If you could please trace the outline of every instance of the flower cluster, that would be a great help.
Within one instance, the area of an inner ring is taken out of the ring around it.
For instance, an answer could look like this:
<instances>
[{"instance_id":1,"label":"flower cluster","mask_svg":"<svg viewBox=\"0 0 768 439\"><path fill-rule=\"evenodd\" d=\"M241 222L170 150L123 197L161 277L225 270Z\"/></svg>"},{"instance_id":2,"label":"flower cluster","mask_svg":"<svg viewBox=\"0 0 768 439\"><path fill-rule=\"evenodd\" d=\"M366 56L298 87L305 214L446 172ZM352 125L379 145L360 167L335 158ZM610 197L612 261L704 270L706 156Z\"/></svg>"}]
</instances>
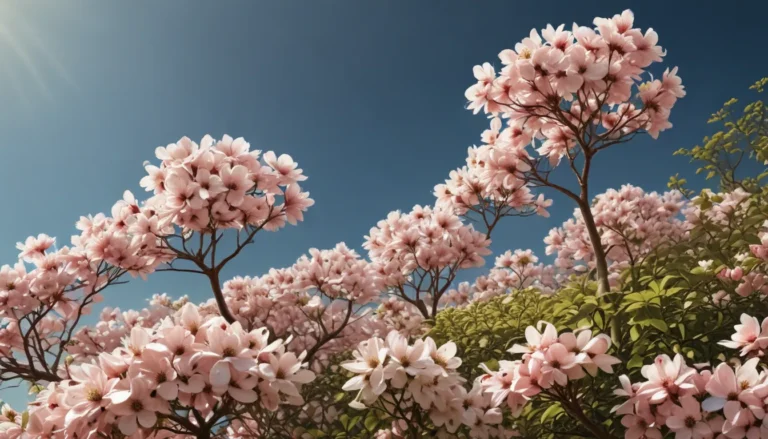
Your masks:
<instances>
[{"instance_id":1,"label":"flower cluster","mask_svg":"<svg viewBox=\"0 0 768 439\"><path fill-rule=\"evenodd\" d=\"M418 339L412 344L396 331L390 331L385 340L374 338L361 342L357 350L353 352L355 358L341 365L355 375L342 386L345 391L358 391L357 396L350 406L360 409L374 405L391 414L395 420L393 430L378 433L382 437L390 437L408 430L410 422L417 412L426 414L434 425L440 430L440 438L446 433L455 433L462 424L469 429L471 437L497 437L503 429L499 425L502 420L502 413L498 403L494 404L491 395L485 393L477 380L469 392L463 386L464 381L455 370L461 365L461 359L455 356L457 347L451 342L438 347L431 338Z\"/></svg>"},{"instance_id":2,"label":"flower cluster","mask_svg":"<svg viewBox=\"0 0 768 439\"><path fill-rule=\"evenodd\" d=\"M146 276L162 264L172 261L175 256L160 238L164 235L172 233L172 226L162 220L152 208L142 207L130 191L125 191L122 199L115 203L111 210L111 218L101 214L80 218L76 226L82 233L72 238L75 249L83 249L72 253L73 263L80 267L87 267L95 264L104 263L127 270L134 275Z\"/></svg>"},{"instance_id":3,"label":"flower cluster","mask_svg":"<svg viewBox=\"0 0 768 439\"><path fill-rule=\"evenodd\" d=\"M734 326L735 332L732 336L730 341L721 341L719 344L732 349L740 349L740 356L756 356L761 357L765 354L764 350L768 345L768 318L764 319L761 325L757 318L742 313L740 320L741 323Z\"/></svg>"},{"instance_id":4,"label":"flower cluster","mask_svg":"<svg viewBox=\"0 0 768 439\"><path fill-rule=\"evenodd\" d=\"M536 395L548 391L554 387L565 387L570 381L579 380L589 374L595 376L599 369L607 373L613 373L612 366L621 361L606 353L611 345L611 338L603 334L593 335L591 330L585 329L575 333L567 332L558 335L556 328L550 323L540 322L537 328L530 326L525 331L527 345L514 345L508 352L515 354L523 354L522 359L513 361L499 361L499 371L492 371L486 368L487 374L480 378L484 391L492 394L492 400L499 404L506 402L514 417L519 415L527 403Z\"/></svg>"},{"instance_id":5,"label":"flower cluster","mask_svg":"<svg viewBox=\"0 0 768 439\"><path fill-rule=\"evenodd\" d=\"M740 281L739 285L736 287L735 292L741 296L746 297L756 292L761 294L764 296L768 295L768 275L756 271L752 271L739 279Z\"/></svg>"},{"instance_id":6,"label":"flower cluster","mask_svg":"<svg viewBox=\"0 0 768 439\"><path fill-rule=\"evenodd\" d=\"M221 415L238 413L237 407L257 404L270 412L276 410L280 404L300 405L304 402L299 392L301 385L313 380L314 376L302 363L304 357L287 350L283 340L268 342L269 334L265 327L247 331L238 323L228 324L220 317L203 318L193 304L185 304L182 309L152 328L133 327L123 346L111 352L98 354L96 364L88 363L71 364L66 368L67 380L52 384L38 394L37 401L31 405L26 433L30 437L47 437L52 438L105 436L117 431L127 436L152 432L158 423L191 436L208 433Z\"/></svg>"},{"instance_id":7,"label":"flower cluster","mask_svg":"<svg viewBox=\"0 0 768 439\"><path fill-rule=\"evenodd\" d=\"M451 209L462 216L477 212L486 222L487 227L491 229L500 218L507 216L526 216L534 214L549 217L547 209L553 201L545 199L543 195L535 196L524 182L522 173L531 169L526 160L530 158L524 149L505 148L501 142L497 143L502 120L494 118L490 129L483 134L483 139L487 144L469 148L465 166L451 172L445 183L435 185L436 206Z\"/></svg>"},{"instance_id":8,"label":"flower cluster","mask_svg":"<svg viewBox=\"0 0 768 439\"><path fill-rule=\"evenodd\" d=\"M682 210L687 222L694 226L707 223L720 226L727 226L737 217L745 214L753 204L753 200L749 193L738 187L735 191L727 192L715 193L708 189L703 190L699 196L693 198L689 204Z\"/></svg>"},{"instance_id":9,"label":"flower cluster","mask_svg":"<svg viewBox=\"0 0 768 439\"><path fill-rule=\"evenodd\" d=\"M236 318L246 327L268 327L276 335L283 338L292 335L291 350L320 350L320 357L351 349L362 340L378 333L386 333L384 325L368 316L365 311L360 312L361 306L377 299L382 288L380 276L373 266L342 243L329 250L310 249L309 254L300 257L294 265L285 269L272 269L262 277L236 277L224 283L223 291L228 308L235 311Z\"/></svg>"},{"instance_id":10,"label":"flower cluster","mask_svg":"<svg viewBox=\"0 0 768 439\"><path fill-rule=\"evenodd\" d=\"M152 221L151 212L141 212L132 194L126 190L123 200L118 201L112 208L112 218L101 214L81 218L76 225L82 234L72 237L72 247L55 248L55 239L44 234L28 238L16 245L20 252L18 262L13 266L5 265L0 268L0 315L4 317L19 318L43 305L54 309L67 320L98 298L98 292L126 272L136 275L146 275L159 265L170 261L173 257L163 246L158 238L138 224L147 221ZM88 301L79 300L81 296L88 296ZM27 263L35 268L27 272Z\"/></svg>"},{"instance_id":11,"label":"flower cluster","mask_svg":"<svg viewBox=\"0 0 768 439\"><path fill-rule=\"evenodd\" d=\"M420 336L424 330L423 324L424 317L416 306L398 297L393 296L382 300L375 314L375 318L382 323L388 328L396 330L405 336Z\"/></svg>"},{"instance_id":12,"label":"flower cluster","mask_svg":"<svg viewBox=\"0 0 768 439\"><path fill-rule=\"evenodd\" d=\"M737 284L733 290L738 296L746 297L756 292L764 295L768 295L768 275L758 271L761 268L759 267L748 272L741 266L737 265L733 268L724 268L719 271L716 276L720 281L726 284L733 282Z\"/></svg>"},{"instance_id":13,"label":"flower cluster","mask_svg":"<svg viewBox=\"0 0 768 439\"><path fill-rule=\"evenodd\" d=\"M401 298L417 306L425 318L434 315L440 298L455 277L459 269L477 267L484 264L484 256L490 254L489 246L490 242L483 233L478 232L471 226L464 225L456 214L446 209L415 206L410 213L404 214L399 211L391 212L385 220L379 221L376 227L371 229L364 246L368 251L370 259L382 278L383 284ZM432 303L432 310L427 310L426 302Z\"/></svg>"},{"instance_id":14,"label":"flower cluster","mask_svg":"<svg viewBox=\"0 0 768 439\"><path fill-rule=\"evenodd\" d=\"M628 10L610 19L598 18L594 20L595 28L575 25L568 31L563 24L556 28L549 25L539 34L535 29L512 50L507 48L498 55L504 67L498 75L488 62L473 69L478 82L466 90L470 110L501 114L509 119L507 128L498 135L503 142L514 148L523 147L536 137L544 140L537 152L555 162L566 155L581 133L574 132L574 126L600 124L605 129L607 138L642 130L656 137L658 133L670 127L669 114L677 99L686 95L675 69L665 71L660 79L639 83L641 76L651 64L661 61L666 52L658 44L658 35L651 28L645 32L633 27L634 15ZM630 102L634 87L637 87L636 102Z\"/></svg>"},{"instance_id":15,"label":"flower cluster","mask_svg":"<svg viewBox=\"0 0 768 439\"><path fill-rule=\"evenodd\" d=\"M92 326L86 326L81 328L75 333L66 349L67 353L71 355L78 361L95 356L102 352L110 352L119 347L134 327L151 328L156 326L164 319L172 315L189 301L187 297L174 301L164 294L160 295L155 294L150 301L150 306L139 311L133 310L122 311L118 308L105 307L101 312L99 320Z\"/></svg>"},{"instance_id":16,"label":"flower cluster","mask_svg":"<svg viewBox=\"0 0 768 439\"><path fill-rule=\"evenodd\" d=\"M662 245L678 241L686 235L688 225L678 217L684 205L681 193L672 191L661 194L655 192L647 193L640 188L630 185L624 185L618 190L611 189L602 194L596 196L591 209L603 246L607 251L607 257L611 263L610 269L615 278L625 268L636 265L650 252ZM584 220L580 210L576 208L573 218L568 220L560 227L551 230L545 239L547 255L556 254L555 266L562 269L575 269L578 262L582 261L590 268L594 268L594 252Z\"/></svg>"},{"instance_id":17,"label":"flower cluster","mask_svg":"<svg viewBox=\"0 0 768 439\"><path fill-rule=\"evenodd\" d=\"M460 282L457 288L447 290L440 299L440 306L449 306L451 305L459 307L471 304L474 293L474 285L464 281L465 282Z\"/></svg>"},{"instance_id":18,"label":"flower cluster","mask_svg":"<svg viewBox=\"0 0 768 439\"><path fill-rule=\"evenodd\" d=\"M661 438L666 429L672 432L678 437L701 439L716 437L731 438L763 438L768 432L763 422L768 394L765 371L758 370L758 357L734 367L726 363L719 364L713 371L705 370L700 371L686 365L682 356L678 354L672 359L665 355L658 356L652 365L643 366L642 374L646 381L632 384L626 376L621 377L622 389L616 390L617 395L628 398L624 403L614 409L618 414L623 415L621 423L626 429L626 438L644 437L651 438Z\"/></svg>"},{"instance_id":19,"label":"flower cluster","mask_svg":"<svg viewBox=\"0 0 768 439\"><path fill-rule=\"evenodd\" d=\"M662 438L661 428L666 424L675 431L686 430L682 437L695 437L700 438L711 437L715 431L719 432L722 418L714 418L711 423L703 418L699 399L705 392L711 373L705 370L700 373L695 369L687 366L682 356L678 354L672 359L666 355L659 355L652 364L643 366L641 372L646 381L632 384L627 376L620 376L622 388L615 391L616 395L629 398L623 403L613 409L619 415L623 415L621 422L626 429L626 437L631 438L639 437Z\"/></svg>"},{"instance_id":20,"label":"flower cluster","mask_svg":"<svg viewBox=\"0 0 768 439\"><path fill-rule=\"evenodd\" d=\"M620 377L622 388L615 391L616 395L627 398L622 404L614 408L615 413L623 415L622 424L627 429L626 438L646 437L651 438L661 438L666 429L683 438L704 439L716 437L736 439L765 437L768 433L768 422L765 422L768 408L768 371L757 369L768 342L768 318L761 325L757 318L742 313L741 324L735 325L735 331L730 340L718 343L731 349L740 349L740 355L751 359L735 366L723 362L710 371L708 364L698 365L698 369L687 366L683 357L678 353L673 359L666 355L657 356L653 364L642 366L641 373L645 381L632 384L627 376Z\"/></svg>"},{"instance_id":21,"label":"flower cluster","mask_svg":"<svg viewBox=\"0 0 768 439\"><path fill-rule=\"evenodd\" d=\"M441 270L447 267L467 268L481 266L484 262L483 256L490 254L488 247L490 243L481 232L475 231L473 227L462 224L460 218L451 212L438 208L415 206L410 213L404 214L399 211L391 212L385 220L379 221L376 227L371 229L364 245L370 258L384 278L387 286L396 286L401 284L405 278L418 269L427 270Z\"/></svg>"},{"instance_id":22,"label":"flower cluster","mask_svg":"<svg viewBox=\"0 0 768 439\"><path fill-rule=\"evenodd\" d=\"M361 259L357 253L341 243L331 250L324 250L310 249L309 256L302 256L292 268L295 278L295 287L301 291L316 290L329 299L342 299L360 304L364 304L377 298L382 287L380 278L373 266L366 261Z\"/></svg>"},{"instance_id":23,"label":"flower cluster","mask_svg":"<svg viewBox=\"0 0 768 439\"><path fill-rule=\"evenodd\" d=\"M298 182L307 180L291 157L284 154L278 157L272 150L261 155L260 150L250 150L250 145L242 138L234 139L226 134L219 142L207 135L198 144L186 137L173 144L156 148L156 156L161 161L160 166L145 164L148 175L141 179L141 186L155 194L146 201L145 208L156 212L160 225L172 223L186 230L197 231L232 228L239 229L249 226L271 230L280 229L286 222L293 224L304 219L302 212L315 203L299 187ZM281 205L276 198L282 196Z\"/></svg>"},{"instance_id":24,"label":"flower cluster","mask_svg":"<svg viewBox=\"0 0 768 439\"><path fill-rule=\"evenodd\" d=\"M495 267L491 269L487 275L479 276L474 283L461 282L456 289L448 290L441 299L441 304L448 305L463 306L471 303L487 301L494 297L499 296L511 291L534 288L542 294L548 295L552 293L557 286L560 278L554 266L538 263L539 259L530 249L526 250L517 249L513 252L509 250L496 258Z\"/></svg>"},{"instance_id":25,"label":"flower cluster","mask_svg":"<svg viewBox=\"0 0 768 439\"><path fill-rule=\"evenodd\" d=\"M164 247L163 242L143 225L157 220L150 211L142 211L131 193L126 190L123 199L113 205L111 217L101 214L81 218L77 224L80 234L72 237L70 246L55 247L55 239L44 234L28 238L16 245L20 252L17 264L0 266L0 317L4 322L4 328L0 332L0 352L4 352L7 358L0 358L0 367L11 377L49 380L54 379L66 353L64 347L69 346L74 329L81 316L90 313L94 304L102 300L102 291L119 280L126 273L143 276L155 270L159 265L171 261L174 256ZM23 361L10 358L14 352L22 355Z\"/></svg>"}]
</instances>

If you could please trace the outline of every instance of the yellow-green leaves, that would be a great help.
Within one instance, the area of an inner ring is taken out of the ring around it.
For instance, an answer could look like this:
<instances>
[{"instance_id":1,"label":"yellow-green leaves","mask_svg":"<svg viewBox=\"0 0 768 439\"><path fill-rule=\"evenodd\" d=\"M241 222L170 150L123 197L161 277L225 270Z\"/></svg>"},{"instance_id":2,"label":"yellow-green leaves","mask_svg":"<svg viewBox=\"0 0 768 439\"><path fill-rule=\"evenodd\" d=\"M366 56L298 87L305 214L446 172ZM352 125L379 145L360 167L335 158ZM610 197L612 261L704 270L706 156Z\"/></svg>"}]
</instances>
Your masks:
<instances>
[{"instance_id":1,"label":"yellow-green leaves","mask_svg":"<svg viewBox=\"0 0 768 439\"><path fill-rule=\"evenodd\" d=\"M739 100L731 98L722 107L709 118L708 123L721 125L720 130L709 136L704 137L702 144L689 149L679 148L674 155L690 156L691 161L701 164L696 173L706 173L706 179L719 178L721 188L728 191L740 188L755 193L760 190L759 181L768 176L765 172L755 176L737 174L738 167L746 160L755 160L761 163L768 160L768 113L763 102L759 100L749 103L739 112L735 107ZM763 78L751 86L751 90L762 93L768 82L768 78ZM678 179L669 183L676 188L682 187L685 182Z\"/></svg>"}]
</instances>

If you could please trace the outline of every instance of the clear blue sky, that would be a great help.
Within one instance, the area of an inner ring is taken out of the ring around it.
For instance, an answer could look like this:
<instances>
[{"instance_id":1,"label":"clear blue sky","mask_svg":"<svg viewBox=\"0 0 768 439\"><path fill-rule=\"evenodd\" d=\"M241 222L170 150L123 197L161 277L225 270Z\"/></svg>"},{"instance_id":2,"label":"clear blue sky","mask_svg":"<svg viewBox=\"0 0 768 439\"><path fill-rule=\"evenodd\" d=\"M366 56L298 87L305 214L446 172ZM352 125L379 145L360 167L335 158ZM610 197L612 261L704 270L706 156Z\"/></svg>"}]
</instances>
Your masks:
<instances>
[{"instance_id":1,"label":"clear blue sky","mask_svg":"<svg viewBox=\"0 0 768 439\"><path fill-rule=\"evenodd\" d=\"M560 23L590 25L594 16L610 16L630 6L636 14L636 25L655 28L668 54L664 64L678 67L689 95L675 106L671 119L675 126L656 141L641 139L600 156L593 182L594 193L628 182L652 190L663 190L669 174L694 171L684 158L671 156L676 147L695 145L709 130L706 117L730 96L744 96L747 86L768 72L763 32L767 6L735 1L713 7L681 8L683 2L569 1L532 2L448 1L167 1L108 2L75 0L39 2L7 1L0 3L0 189L0 264L16 261L15 242L44 231L67 245L79 215L107 211L126 188L138 193L143 160L154 159L153 149L187 135L197 140L205 134L243 136L256 148L292 154L310 178L305 185L316 201L301 225L263 236L230 266L229 274L261 275L269 268L289 265L310 247L328 248L341 241L359 249L369 228L390 211L433 202L432 188L463 162L467 146L477 142L487 122L465 110L464 90L473 82L472 67L485 61L497 62L497 53L527 35L531 28ZM107 303L124 308L141 307L152 293L187 294L197 301L208 298L205 282L193 275L163 273L107 292ZM564 198L548 193L555 199L551 218L510 219L495 233L493 247L496 253L511 248L531 248L543 254L543 236L570 215L574 207ZM4 400L19 401L18 392L0 392Z\"/></svg>"}]
</instances>

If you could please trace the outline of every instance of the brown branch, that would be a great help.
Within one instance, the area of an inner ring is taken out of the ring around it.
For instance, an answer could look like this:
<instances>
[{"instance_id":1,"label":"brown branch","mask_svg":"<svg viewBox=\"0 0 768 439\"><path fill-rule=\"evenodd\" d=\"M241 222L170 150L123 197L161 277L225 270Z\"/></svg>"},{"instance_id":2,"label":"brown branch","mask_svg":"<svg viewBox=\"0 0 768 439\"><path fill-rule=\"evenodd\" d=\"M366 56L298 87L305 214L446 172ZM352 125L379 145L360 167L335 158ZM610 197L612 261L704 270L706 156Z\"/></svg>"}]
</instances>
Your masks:
<instances>
[{"instance_id":1,"label":"brown branch","mask_svg":"<svg viewBox=\"0 0 768 439\"><path fill-rule=\"evenodd\" d=\"M346 328L351 316L353 313L353 308L354 304L353 301L348 301L348 305L347 310L345 317L343 321L339 327L333 331L324 335L307 353L306 362L311 364L315 356L319 349L330 341L334 339Z\"/></svg>"}]
</instances>

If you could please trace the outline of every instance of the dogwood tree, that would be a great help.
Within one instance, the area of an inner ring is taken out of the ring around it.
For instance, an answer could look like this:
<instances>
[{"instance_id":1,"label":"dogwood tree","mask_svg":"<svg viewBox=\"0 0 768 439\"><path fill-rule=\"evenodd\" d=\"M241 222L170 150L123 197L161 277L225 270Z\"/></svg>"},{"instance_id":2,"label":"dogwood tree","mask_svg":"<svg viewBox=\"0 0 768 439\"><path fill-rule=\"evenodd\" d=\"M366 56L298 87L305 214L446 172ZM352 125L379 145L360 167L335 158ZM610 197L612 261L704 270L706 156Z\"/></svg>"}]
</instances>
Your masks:
<instances>
[{"instance_id":1,"label":"dogwood tree","mask_svg":"<svg viewBox=\"0 0 768 439\"><path fill-rule=\"evenodd\" d=\"M595 156L605 149L628 142L638 135L647 134L654 138L672 126L669 119L672 106L686 94L676 68L666 69L656 80L649 74L652 65L661 61L666 53L659 44L655 30L634 28L634 15L628 10L611 18L595 18L593 27L574 25L570 30L549 25L540 32L535 29L512 49L505 49L498 55L502 66L498 72L490 62L473 68L477 83L467 89L468 108L477 113L482 111L491 118L490 128L482 134L482 146L470 148L466 166L451 173L449 181L434 188L439 204L453 207L458 213L480 218L489 234L503 216L543 214L551 202L533 195L532 188L548 187L564 195L576 203L593 248L595 266L601 291L609 291L609 273L606 255L590 205L591 197L589 182ZM568 167L578 183L573 187L556 182L550 176L557 167Z\"/></svg>"}]
</instances>

